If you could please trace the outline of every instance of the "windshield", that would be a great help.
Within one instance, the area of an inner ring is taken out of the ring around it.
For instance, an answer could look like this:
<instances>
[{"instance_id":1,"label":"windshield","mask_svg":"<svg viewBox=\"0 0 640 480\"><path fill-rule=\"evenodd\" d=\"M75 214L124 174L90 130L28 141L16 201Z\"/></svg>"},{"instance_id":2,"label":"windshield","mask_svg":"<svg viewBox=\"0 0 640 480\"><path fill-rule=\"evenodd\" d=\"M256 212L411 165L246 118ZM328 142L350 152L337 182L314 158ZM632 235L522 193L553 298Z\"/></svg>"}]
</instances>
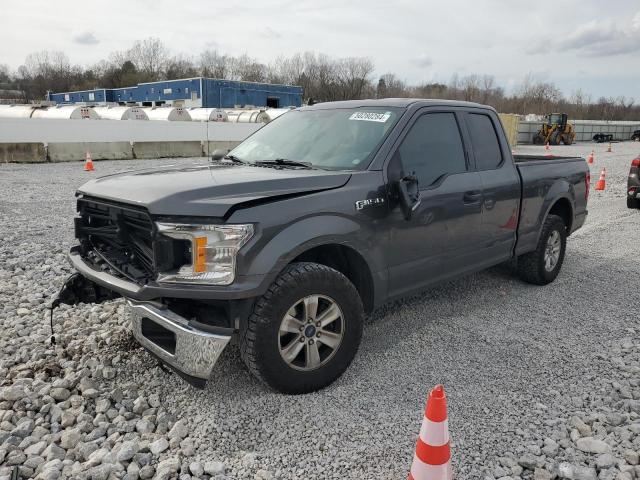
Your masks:
<instances>
[{"instance_id":1,"label":"windshield","mask_svg":"<svg viewBox=\"0 0 640 480\"><path fill-rule=\"evenodd\" d=\"M259 162L281 160L309 163L314 168L337 170L357 170L366 168L377 149L402 114L402 109L387 107L362 107L348 109L312 110L292 111L284 114L259 130L234 149L228 154L244 162Z\"/></svg>"}]
</instances>

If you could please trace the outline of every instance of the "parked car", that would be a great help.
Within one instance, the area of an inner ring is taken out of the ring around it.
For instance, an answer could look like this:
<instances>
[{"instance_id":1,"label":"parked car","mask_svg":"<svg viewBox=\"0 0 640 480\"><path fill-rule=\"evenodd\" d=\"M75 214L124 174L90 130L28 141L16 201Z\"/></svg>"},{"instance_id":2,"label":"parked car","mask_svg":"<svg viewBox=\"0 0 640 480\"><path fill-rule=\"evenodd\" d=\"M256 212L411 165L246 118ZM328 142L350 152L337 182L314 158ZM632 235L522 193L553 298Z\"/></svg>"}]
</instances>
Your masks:
<instances>
[{"instance_id":1,"label":"parked car","mask_svg":"<svg viewBox=\"0 0 640 480\"><path fill-rule=\"evenodd\" d=\"M588 212L589 170L583 157L513 156L495 109L471 103L436 100L388 99L322 103L294 110L261 128L228 154L218 152L209 164L175 166L116 174L89 181L77 190L76 244L68 256L78 273L65 284L56 303L98 302L122 295L130 305L133 334L139 343L193 384L202 387L232 335L238 335L241 356L251 373L279 392L300 393L317 390L336 380L351 363L361 341L364 316L382 304L454 278L512 260L522 280L542 286L555 280L564 260L567 237L583 225Z\"/></svg>"},{"instance_id":2,"label":"parked car","mask_svg":"<svg viewBox=\"0 0 640 480\"><path fill-rule=\"evenodd\" d=\"M609 142L613 141L613 134L610 134L598 133L593 136L593 141L599 143Z\"/></svg>"},{"instance_id":3,"label":"parked car","mask_svg":"<svg viewBox=\"0 0 640 480\"><path fill-rule=\"evenodd\" d=\"M628 178L627 193L627 204L628 208L636 209L640 208L640 155L632 161Z\"/></svg>"}]
</instances>

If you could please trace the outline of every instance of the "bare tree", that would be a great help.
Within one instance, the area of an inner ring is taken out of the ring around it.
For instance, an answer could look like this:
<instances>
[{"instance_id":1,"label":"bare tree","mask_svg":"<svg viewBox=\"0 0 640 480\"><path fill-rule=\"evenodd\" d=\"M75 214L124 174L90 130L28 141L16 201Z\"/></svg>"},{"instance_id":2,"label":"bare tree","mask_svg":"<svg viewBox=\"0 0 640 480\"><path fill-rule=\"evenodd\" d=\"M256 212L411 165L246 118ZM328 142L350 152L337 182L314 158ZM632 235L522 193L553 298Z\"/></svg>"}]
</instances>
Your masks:
<instances>
[{"instance_id":1,"label":"bare tree","mask_svg":"<svg viewBox=\"0 0 640 480\"><path fill-rule=\"evenodd\" d=\"M151 37L140 41L136 41L132 47L127 52L127 59L132 61L136 67L138 71L142 73L148 81L154 81L160 79L167 64L169 55L166 47L159 38Z\"/></svg>"},{"instance_id":2,"label":"bare tree","mask_svg":"<svg viewBox=\"0 0 640 480\"><path fill-rule=\"evenodd\" d=\"M216 50L206 50L200 54L199 61L199 66L202 76L222 79L227 78L230 68L229 63L230 65L229 57L221 54Z\"/></svg>"},{"instance_id":3,"label":"bare tree","mask_svg":"<svg viewBox=\"0 0 640 480\"><path fill-rule=\"evenodd\" d=\"M476 102L480 101L481 83L481 78L477 75L469 75L462 78L460 82L460 87L461 91L462 99L466 101Z\"/></svg>"},{"instance_id":4,"label":"bare tree","mask_svg":"<svg viewBox=\"0 0 640 480\"><path fill-rule=\"evenodd\" d=\"M193 59L184 55L177 55L170 58L166 63L165 72L164 77L169 80L192 77L198 76L198 70L195 65Z\"/></svg>"},{"instance_id":5,"label":"bare tree","mask_svg":"<svg viewBox=\"0 0 640 480\"><path fill-rule=\"evenodd\" d=\"M544 114L549 113L553 106L562 100L562 95L559 89L552 83L535 79L532 74L528 74L525 78L517 93L521 106L520 111L524 111L529 113Z\"/></svg>"},{"instance_id":6,"label":"bare tree","mask_svg":"<svg viewBox=\"0 0 640 480\"><path fill-rule=\"evenodd\" d=\"M19 75L22 81L21 85L28 99L43 98L47 90L58 91L68 91L73 83L74 75L81 73L79 67L72 67L68 58L63 52L57 51L42 51L30 54L26 57L25 62L18 70Z\"/></svg>"},{"instance_id":7,"label":"bare tree","mask_svg":"<svg viewBox=\"0 0 640 480\"><path fill-rule=\"evenodd\" d=\"M11 79L8 65L4 64L0 64L0 83L8 83Z\"/></svg>"},{"instance_id":8,"label":"bare tree","mask_svg":"<svg viewBox=\"0 0 640 480\"><path fill-rule=\"evenodd\" d=\"M259 82L264 81L266 76L265 74L266 68L264 64L258 62L254 59L245 54L238 57L232 58L230 62L229 75L230 79L246 81Z\"/></svg>"},{"instance_id":9,"label":"bare tree","mask_svg":"<svg viewBox=\"0 0 640 480\"><path fill-rule=\"evenodd\" d=\"M338 61L336 67L337 77L337 81L340 86L340 94L341 99L356 99L363 98L363 95L371 81L371 76L375 68L372 60L368 58L350 57Z\"/></svg>"},{"instance_id":10,"label":"bare tree","mask_svg":"<svg viewBox=\"0 0 640 480\"><path fill-rule=\"evenodd\" d=\"M378 82L377 91L377 98L395 98L408 96L408 92L406 84L391 73L388 73L381 76Z\"/></svg>"}]
</instances>

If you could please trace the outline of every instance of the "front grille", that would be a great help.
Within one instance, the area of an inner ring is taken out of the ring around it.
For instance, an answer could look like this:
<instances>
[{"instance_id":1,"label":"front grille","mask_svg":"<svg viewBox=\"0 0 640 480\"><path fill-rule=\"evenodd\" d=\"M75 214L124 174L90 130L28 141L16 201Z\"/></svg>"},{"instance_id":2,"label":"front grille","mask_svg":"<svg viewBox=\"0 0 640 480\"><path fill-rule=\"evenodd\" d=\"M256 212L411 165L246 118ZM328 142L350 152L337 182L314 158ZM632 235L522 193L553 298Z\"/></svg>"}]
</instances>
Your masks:
<instances>
[{"instance_id":1,"label":"front grille","mask_svg":"<svg viewBox=\"0 0 640 480\"><path fill-rule=\"evenodd\" d=\"M156 277L154 261L154 227L148 212L144 209L88 197L78 198L77 207L79 216L76 220L76 236L80 241L84 257L98 269L122 276L141 284L146 283Z\"/></svg>"}]
</instances>

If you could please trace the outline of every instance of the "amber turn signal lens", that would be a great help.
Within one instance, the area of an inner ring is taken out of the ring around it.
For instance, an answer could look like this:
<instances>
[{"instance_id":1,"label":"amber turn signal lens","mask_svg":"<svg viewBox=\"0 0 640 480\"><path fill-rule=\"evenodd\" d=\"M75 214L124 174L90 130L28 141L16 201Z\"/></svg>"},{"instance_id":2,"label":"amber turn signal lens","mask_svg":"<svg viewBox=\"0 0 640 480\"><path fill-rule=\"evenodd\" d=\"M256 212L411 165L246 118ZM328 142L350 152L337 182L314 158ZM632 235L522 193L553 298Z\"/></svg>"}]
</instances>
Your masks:
<instances>
[{"instance_id":1,"label":"amber turn signal lens","mask_svg":"<svg viewBox=\"0 0 640 480\"><path fill-rule=\"evenodd\" d=\"M194 271L199 273L206 271L206 255L207 237L195 237L195 243L196 249L195 254Z\"/></svg>"}]
</instances>

